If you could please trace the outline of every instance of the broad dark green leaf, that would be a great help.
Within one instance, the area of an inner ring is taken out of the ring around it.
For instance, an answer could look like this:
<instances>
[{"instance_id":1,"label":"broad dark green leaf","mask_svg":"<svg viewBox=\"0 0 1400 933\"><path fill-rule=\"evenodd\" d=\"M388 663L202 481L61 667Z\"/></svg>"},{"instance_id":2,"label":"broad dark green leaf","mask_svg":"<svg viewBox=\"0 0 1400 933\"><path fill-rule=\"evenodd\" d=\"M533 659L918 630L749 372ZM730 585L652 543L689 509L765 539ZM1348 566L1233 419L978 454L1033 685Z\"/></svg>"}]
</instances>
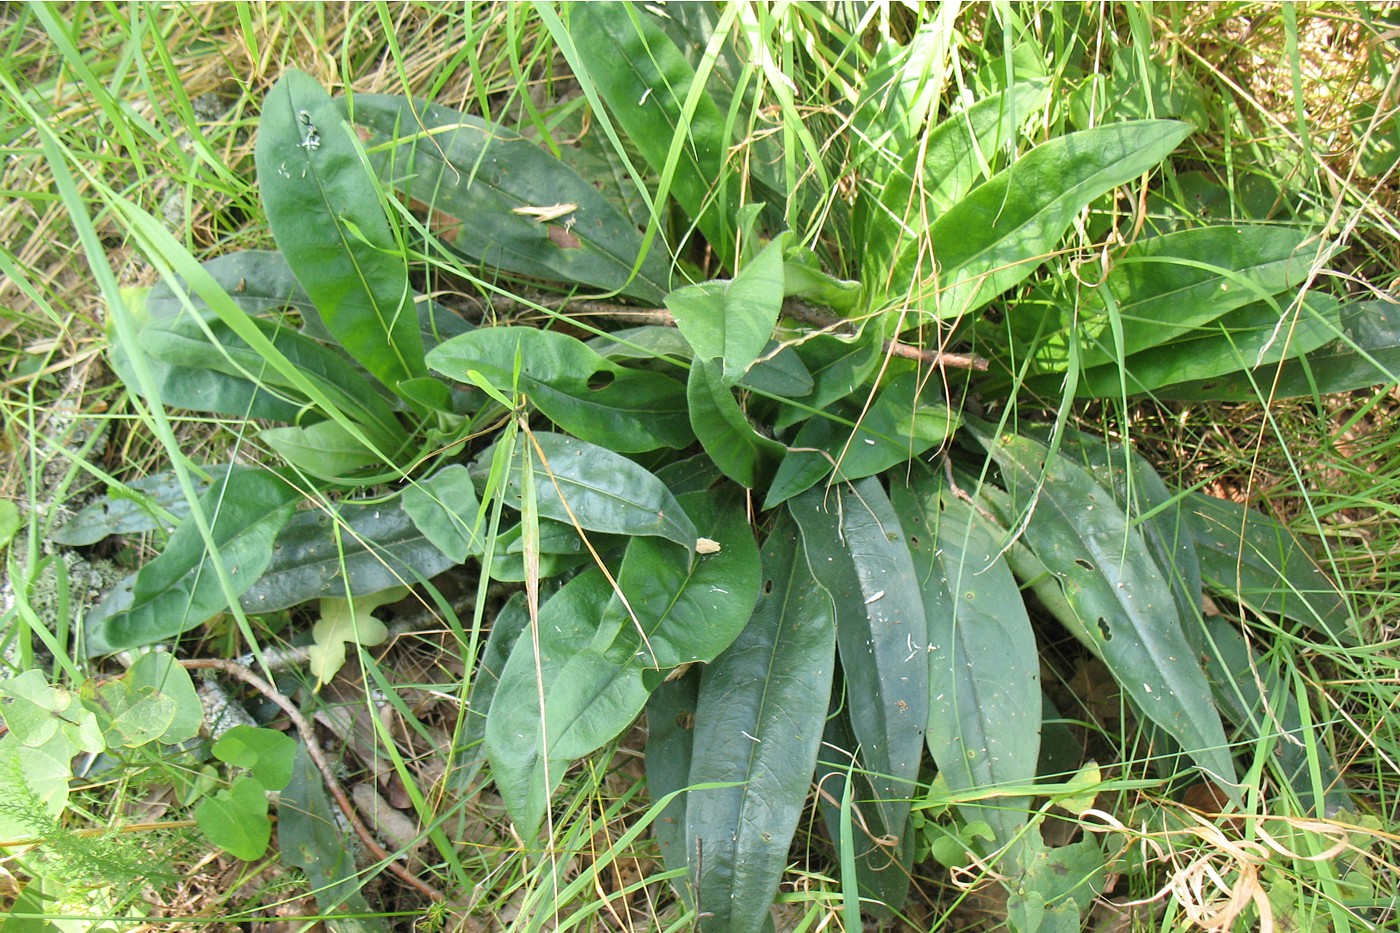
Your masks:
<instances>
[{"instance_id":1,"label":"broad dark green leaf","mask_svg":"<svg viewBox=\"0 0 1400 933\"><path fill-rule=\"evenodd\" d=\"M1358 638L1345 597L1288 529L1273 518L1239 504L1193 492L1185 501L1196 520L1192 525L1204 579L1211 588L1268 615L1283 616L1308 627L1341 644L1356 644Z\"/></svg>"},{"instance_id":2,"label":"broad dark green leaf","mask_svg":"<svg viewBox=\"0 0 1400 933\"><path fill-rule=\"evenodd\" d=\"M693 550L697 536L693 522L661 480L637 464L609 450L567 436L545 432L533 432L533 442L524 439L534 463L539 516L592 531L639 536L659 536ZM504 493L507 503L517 509L520 504L521 468L518 460L512 466ZM489 451L477 460L475 469L479 472L490 465Z\"/></svg>"},{"instance_id":3,"label":"broad dark green leaf","mask_svg":"<svg viewBox=\"0 0 1400 933\"><path fill-rule=\"evenodd\" d=\"M1185 631L1169 583L1158 568L1140 530L1133 528L1109 491L1100 486L1091 473L1029 438L1007 435L996 437L977 426L971 430L1000 466L1013 522L1028 514L1022 538L1053 576L1077 622L1076 635L1103 658L1123 689L1145 715L1181 743L1196 763L1231 795L1235 773L1219 717L1210 700L1209 686Z\"/></svg>"},{"instance_id":4,"label":"broad dark green leaf","mask_svg":"<svg viewBox=\"0 0 1400 933\"><path fill-rule=\"evenodd\" d=\"M1343 392L1400 381L1400 303L1376 300L1351 303L1339 310L1340 326L1338 337L1301 360L1290 360L1280 365L1266 365L1256 370L1172 386L1158 391L1159 397L1187 400L1257 401L1261 399L1278 399Z\"/></svg>"},{"instance_id":5,"label":"broad dark green leaf","mask_svg":"<svg viewBox=\"0 0 1400 933\"><path fill-rule=\"evenodd\" d=\"M608 658L650 669L665 670L687 663L710 661L733 641L750 617L760 586L759 553L749 526L742 496L732 486L725 490L690 493L679 497L680 503L694 519L701 535L718 546L717 552L691 554L687 548L655 537L637 537L630 543L616 578L622 597L609 604L601 619L599 645L607 647Z\"/></svg>"},{"instance_id":6,"label":"broad dark green leaf","mask_svg":"<svg viewBox=\"0 0 1400 933\"><path fill-rule=\"evenodd\" d=\"M1269 739L1277 768L1304 808L1319 817L1331 817L1349 804L1349 794L1325 743L1304 733L1295 692L1260 654L1252 650L1234 624L1215 614L1206 618L1210 641L1203 655L1218 705L1250 741ZM1321 797L1320 801L1312 781L1310 755L1316 753Z\"/></svg>"},{"instance_id":7,"label":"broad dark green leaf","mask_svg":"<svg viewBox=\"0 0 1400 933\"><path fill-rule=\"evenodd\" d=\"M580 59L574 66L584 71L616 119L621 130L657 175L665 172L674 138L685 137L672 176L671 195L694 221L724 263L733 264L735 236L731 220L739 192L736 185L732 195L725 190L732 171L725 168L730 140L725 131L725 118L709 94L701 89L691 110L685 107L696 75L672 40L648 17L627 3L573 3L568 6L568 33Z\"/></svg>"},{"instance_id":8,"label":"broad dark green leaf","mask_svg":"<svg viewBox=\"0 0 1400 933\"><path fill-rule=\"evenodd\" d=\"M541 607L537 632L533 627L521 633L501 673L495 696L511 698L511 702L493 702L487 716L485 743L493 777L521 837L532 840L540 829L549 797L572 758L596 749L617 734L644 707L648 695L638 668L620 670L605 659L594 644L600 616L614 592L601 570L593 568L575 577ZM573 733L563 737L565 726ZM567 747L556 748L561 739Z\"/></svg>"},{"instance_id":9,"label":"broad dark green leaf","mask_svg":"<svg viewBox=\"0 0 1400 933\"><path fill-rule=\"evenodd\" d=\"M871 785L875 778L853 734L847 711L831 711L820 748L815 781L820 790L816 801L831 839L838 842L845 833L853 842L855 878L842 877L842 886L855 885L862 899L861 907L881 918L888 918L903 905L908 893L915 845L907 804L893 808ZM843 808L840 803L850 794L850 808Z\"/></svg>"},{"instance_id":10,"label":"broad dark green leaf","mask_svg":"<svg viewBox=\"0 0 1400 933\"><path fill-rule=\"evenodd\" d=\"M264 100L255 153L259 187L273 235L298 280L316 306L327 329L346 350L391 391L403 380L428 374L403 245L397 241L381 204L376 184L362 158L353 130L340 115L339 108L313 78L297 69L286 70Z\"/></svg>"},{"instance_id":11,"label":"broad dark green leaf","mask_svg":"<svg viewBox=\"0 0 1400 933\"><path fill-rule=\"evenodd\" d=\"M1159 475L1146 460L1126 447L1112 446L1097 438L1082 432L1068 430L1062 435L1061 450L1063 454L1088 468L1104 488L1112 492L1116 504L1132 526L1140 530L1158 567L1170 585L1184 633L1194 647L1201 646L1200 618L1203 594L1200 558L1195 545L1195 523L1183 507L1184 496L1171 493ZM1044 443L1046 436L1033 435Z\"/></svg>"},{"instance_id":12,"label":"broad dark green leaf","mask_svg":"<svg viewBox=\"0 0 1400 933\"><path fill-rule=\"evenodd\" d=\"M455 565L414 524L398 499L368 504L351 501L335 504L333 512L322 507L297 513L276 538L271 561L256 582L241 597L240 603L247 612L269 612L327 596L342 598L366 595L396 586L413 584L419 577L430 578Z\"/></svg>"},{"instance_id":13,"label":"broad dark green leaf","mask_svg":"<svg viewBox=\"0 0 1400 933\"><path fill-rule=\"evenodd\" d=\"M1338 331L1336 298L1320 293L1309 293L1296 311L1280 311L1274 303L1262 302L1237 309L1171 343L1134 354L1120 367L1116 364L1104 364L1081 374L1076 393L1081 397L1121 397L1125 388L1129 394L1151 392L1180 382L1206 379L1276 365L1282 360L1314 351L1330 341Z\"/></svg>"},{"instance_id":14,"label":"broad dark green leaf","mask_svg":"<svg viewBox=\"0 0 1400 933\"><path fill-rule=\"evenodd\" d=\"M807 558L818 585L832 595L836 609L837 635L852 727L884 815L883 822L897 833L905 823L921 756L928 716L927 628L918 580L899 520L877 479L871 478L826 490L810 490L787 504L800 529Z\"/></svg>"},{"instance_id":15,"label":"broad dark green leaf","mask_svg":"<svg viewBox=\"0 0 1400 933\"><path fill-rule=\"evenodd\" d=\"M385 181L429 207L433 230L450 245L484 265L539 278L591 285L600 290L616 291L652 305L659 304L668 290L669 273L660 251L651 252L634 279L631 273L641 251L642 237L637 228L592 185L537 144L508 129L437 104L394 95L356 94L353 99L353 123L371 130L371 159ZM535 212L572 204L553 218Z\"/></svg>"},{"instance_id":16,"label":"broad dark green leaf","mask_svg":"<svg viewBox=\"0 0 1400 933\"><path fill-rule=\"evenodd\" d=\"M784 299L784 268L782 253L792 234L786 232L776 237L745 265L733 281L711 281L676 289L665 298L666 306L674 315L678 327L692 347L696 358L702 360L721 359L724 382L730 386L738 382L771 341Z\"/></svg>"},{"instance_id":17,"label":"broad dark green leaf","mask_svg":"<svg viewBox=\"0 0 1400 933\"><path fill-rule=\"evenodd\" d=\"M920 237L934 221L972 190L996 161L997 155L1015 142L1018 127L1043 106L1048 96L1048 82L1037 80L1018 84L949 116L928 134L923 149L914 147L880 187L877 196L858 198L853 215L856 242L863 245L861 267L863 279L890 295L910 282L888 280L896 266L896 258L917 250ZM916 264L906 259L901 268L912 270Z\"/></svg>"},{"instance_id":18,"label":"broad dark green leaf","mask_svg":"<svg viewBox=\"0 0 1400 933\"><path fill-rule=\"evenodd\" d=\"M850 395L875 371L883 356L884 331L888 317L865 323L859 337L843 338L826 335L811 337L794 347L813 379L814 387L811 393L798 399L804 407L788 406L781 411L774 425L779 431L812 416L813 412L823 410L833 403Z\"/></svg>"},{"instance_id":19,"label":"broad dark green leaf","mask_svg":"<svg viewBox=\"0 0 1400 933\"><path fill-rule=\"evenodd\" d=\"M173 472L165 472L130 481L123 487L111 487L107 495L85 507L49 536L54 543L69 547L92 545L111 535L141 533L161 528L161 511L166 512L177 524L189 515L189 504ZM213 481L218 481L227 472L228 466L216 465L202 468ZM192 476L198 491L207 490L209 482L198 476Z\"/></svg>"},{"instance_id":20,"label":"broad dark green leaf","mask_svg":"<svg viewBox=\"0 0 1400 933\"><path fill-rule=\"evenodd\" d=\"M873 475L913 459L946 440L956 426L957 418L946 405L922 398L919 373L909 371L897 377L884 387L853 428L825 417L814 417L799 431L779 469L763 505L769 509L806 490L832 473L839 479L854 480ZM941 390L941 383L929 392Z\"/></svg>"},{"instance_id":21,"label":"broad dark green leaf","mask_svg":"<svg viewBox=\"0 0 1400 933\"><path fill-rule=\"evenodd\" d=\"M300 407L312 404L301 391L217 318L204 322L186 315L178 318L154 321L142 330L142 349L151 357L169 365L210 371L245 379ZM265 321L254 320L254 324L303 376L310 380L388 454L394 454L405 441L405 435L389 402L380 395L349 360L291 329ZM166 400L181 405L180 398Z\"/></svg>"},{"instance_id":22,"label":"broad dark green leaf","mask_svg":"<svg viewBox=\"0 0 1400 933\"><path fill-rule=\"evenodd\" d=\"M652 693L646 706L647 736L645 763L649 796L655 801L688 787L692 756L694 722L700 679L700 670L692 668L678 678L662 683ZM688 795L681 794L672 799L653 824L654 831L664 866L669 872L690 867L694 843L687 838L686 816ZM689 877L672 885L686 904L693 903Z\"/></svg>"},{"instance_id":23,"label":"broad dark green leaf","mask_svg":"<svg viewBox=\"0 0 1400 933\"><path fill-rule=\"evenodd\" d=\"M941 318L958 318L986 304L1002 292L1028 277L1053 252L1079 212L1100 196L1139 177L1161 163L1190 132L1190 125L1174 121L1135 121L1062 135L1034 148L958 202L934 222L929 231L932 253L941 268L925 299ZM894 281L910 280L917 254L900 258ZM921 279L933 282L932 269L924 269Z\"/></svg>"},{"instance_id":24,"label":"broad dark green leaf","mask_svg":"<svg viewBox=\"0 0 1400 933\"><path fill-rule=\"evenodd\" d=\"M797 250L784 264L784 297L800 299L830 308L839 314L848 314L856 309L863 294L862 285L857 281L839 279L820 270L816 255L807 250Z\"/></svg>"},{"instance_id":25,"label":"broad dark green leaf","mask_svg":"<svg viewBox=\"0 0 1400 933\"><path fill-rule=\"evenodd\" d=\"M288 864L305 872L307 882L322 912L350 911L363 914L358 923L365 924L371 920L369 908L360 892L360 881L352 849L345 844L345 832L323 786L323 778L302 744L298 743L291 781L279 796L277 831L280 857Z\"/></svg>"},{"instance_id":26,"label":"broad dark green leaf","mask_svg":"<svg viewBox=\"0 0 1400 933\"><path fill-rule=\"evenodd\" d=\"M718 359L693 362L689 375L687 393L691 426L702 445L726 476L748 489L760 488L766 485L786 452L783 445L757 432L740 406L722 375L722 365Z\"/></svg>"},{"instance_id":27,"label":"broad dark green leaf","mask_svg":"<svg viewBox=\"0 0 1400 933\"><path fill-rule=\"evenodd\" d=\"M564 523L542 519L539 523L539 551L537 565L531 569L541 579L547 579L594 562L593 555L585 544L577 529ZM525 565L522 526L518 523L498 532L490 573L492 578L504 582L523 582L529 578ZM589 544L605 561L618 554L629 540L624 536L591 532L587 534Z\"/></svg>"},{"instance_id":28,"label":"broad dark green leaf","mask_svg":"<svg viewBox=\"0 0 1400 933\"><path fill-rule=\"evenodd\" d=\"M997 537L970 506L949 492L940 480L920 471L909 485L895 484L890 498L906 532L928 624L929 706L927 744L941 776L952 791L1030 784L1035 779L1040 743L1040 682L1037 644L1021 593L1001 553ZM995 831L997 848L1011 844L1026 823L1030 798L1007 798L959 807L966 821L985 820Z\"/></svg>"},{"instance_id":29,"label":"broad dark green leaf","mask_svg":"<svg viewBox=\"0 0 1400 933\"><path fill-rule=\"evenodd\" d=\"M251 379L197 367L177 365L154 359L138 346L137 351L144 356L162 402L182 409L246 418L255 418L285 422L295 421L303 410L301 405L255 383ZM131 351L112 329L109 333L108 361L118 378L133 390L140 385L131 366ZM134 317L139 335L143 334L155 323L139 294L130 294L126 305Z\"/></svg>"},{"instance_id":30,"label":"broad dark green leaf","mask_svg":"<svg viewBox=\"0 0 1400 933\"><path fill-rule=\"evenodd\" d=\"M418 528L447 556L457 563L463 563L468 556L480 554L484 547L482 529L478 528L480 504L467 467L459 464L449 464L428 477L405 489L403 493L403 507Z\"/></svg>"},{"instance_id":31,"label":"broad dark green leaf","mask_svg":"<svg viewBox=\"0 0 1400 933\"><path fill-rule=\"evenodd\" d=\"M384 460L380 453L367 447L338 422L322 421L305 426L290 425L266 429L258 433L259 439L274 451L289 465L299 471L327 481L354 483L356 475L372 468L383 470Z\"/></svg>"},{"instance_id":32,"label":"broad dark green leaf","mask_svg":"<svg viewBox=\"0 0 1400 933\"><path fill-rule=\"evenodd\" d=\"M788 519L778 523L762 549L764 590L746 627L730 647L703 670L696 710L689 784L732 783L736 786L691 791L687 796L685 839L694 839L703 852L703 875L696 880L707 917L700 920L700 930L755 931L762 930L788 860L789 846L808 795L826 717L834 667L835 615L829 594L816 585L795 528Z\"/></svg>"},{"instance_id":33,"label":"broad dark green leaf","mask_svg":"<svg viewBox=\"0 0 1400 933\"><path fill-rule=\"evenodd\" d=\"M759 359L740 380L739 385L764 393L789 398L798 398L808 395L816 386L801 358L791 346L779 346L774 342L770 342Z\"/></svg>"},{"instance_id":34,"label":"broad dark green leaf","mask_svg":"<svg viewBox=\"0 0 1400 933\"><path fill-rule=\"evenodd\" d=\"M1081 365L1088 368L1159 346L1176 337L1190 334L1226 313L1285 291L1305 281L1319 254L1315 246L1305 250L1306 234L1289 228L1258 225L1203 227L1138 240L1116 257L1106 285L1113 295L1121 321L1123 345L1117 347L1100 297L1084 310L1088 321L1080 335Z\"/></svg>"},{"instance_id":35,"label":"broad dark green leaf","mask_svg":"<svg viewBox=\"0 0 1400 933\"><path fill-rule=\"evenodd\" d=\"M680 448L694 441L686 415L685 387L675 379L655 372L625 368L601 356L581 342L564 334L524 327L481 328L440 345L428 355L429 366L458 382L468 382L468 373L475 370L506 395L518 390L558 426L580 438L622 453L643 452L663 447ZM518 381L515 373L517 355L520 361Z\"/></svg>"},{"instance_id":36,"label":"broad dark green leaf","mask_svg":"<svg viewBox=\"0 0 1400 933\"><path fill-rule=\"evenodd\" d=\"M192 629L229 606L227 598L194 520L188 519L177 528L161 555L146 564L86 617L88 656L159 642ZM236 469L201 497L200 503L237 597L253 586L273 559L274 539L288 522L301 493L271 472L258 469Z\"/></svg>"}]
</instances>

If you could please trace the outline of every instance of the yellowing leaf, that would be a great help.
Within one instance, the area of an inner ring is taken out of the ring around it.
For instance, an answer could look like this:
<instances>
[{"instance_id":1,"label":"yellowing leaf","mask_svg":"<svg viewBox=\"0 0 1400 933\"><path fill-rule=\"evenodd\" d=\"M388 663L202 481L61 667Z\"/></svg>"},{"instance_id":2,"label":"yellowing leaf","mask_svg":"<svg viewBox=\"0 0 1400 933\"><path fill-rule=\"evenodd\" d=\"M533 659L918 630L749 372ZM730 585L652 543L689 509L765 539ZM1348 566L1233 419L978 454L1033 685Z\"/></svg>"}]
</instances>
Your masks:
<instances>
[{"instance_id":1,"label":"yellowing leaf","mask_svg":"<svg viewBox=\"0 0 1400 933\"><path fill-rule=\"evenodd\" d=\"M345 663L347 642L368 647L380 644L389 636L386 626L371 614L376 608L402 599L408 592L407 587L395 587L351 600L324 597L320 602L321 617L313 628L314 645L310 649L310 670L317 677L318 687L331 679Z\"/></svg>"}]
</instances>

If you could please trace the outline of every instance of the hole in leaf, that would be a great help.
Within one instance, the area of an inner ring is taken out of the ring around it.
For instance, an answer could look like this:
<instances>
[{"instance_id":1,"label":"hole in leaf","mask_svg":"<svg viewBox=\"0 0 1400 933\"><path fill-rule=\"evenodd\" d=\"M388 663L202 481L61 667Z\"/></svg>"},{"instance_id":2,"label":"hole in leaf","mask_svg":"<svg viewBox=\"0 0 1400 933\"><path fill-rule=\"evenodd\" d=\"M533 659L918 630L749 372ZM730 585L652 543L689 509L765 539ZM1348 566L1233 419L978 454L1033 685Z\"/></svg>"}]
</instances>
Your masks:
<instances>
[{"instance_id":1,"label":"hole in leaf","mask_svg":"<svg viewBox=\"0 0 1400 933\"><path fill-rule=\"evenodd\" d=\"M1093 564L1088 560L1081 558L1076 558L1074 561L1076 565L1085 570L1090 571L1094 569Z\"/></svg>"},{"instance_id":2,"label":"hole in leaf","mask_svg":"<svg viewBox=\"0 0 1400 933\"><path fill-rule=\"evenodd\" d=\"M910 542L912 546L916 547L920 547L920 538L916 535L910 535Z\"/></svg>"},{"instance_id":3,"label":"hole in leaf","mask_svg":"<svg viewBox=\"0 0 1400 933\"><path fill-rule=\"evenodd\" d=\"M770 580L766 580L763 586L763 593L766 595L771 594L773 587L773 580L769 579Z\"/></svg>"},{"instance_id":4,"label":"hole in leaf","mask_svg":"<svg viewBox=\"0 0 1400 933\"><path fill-rule=\"evenodd\" d=\"M593 374L588 380L587 387L593 391L597 391L606 388L612 384L615 378L612 372L606 370L602 370Z\"/></svg>"},{"instance_id":5,"label":"hole in leaf","mask_svg":"<svg viewBox=\"0 0 1400 933\"><path fill-rule=\"evenodd\" d=\"M1102 638L1106 641L1110 640L1113 636L1108 623L1102 616L1097 619L1097 625L1100 631Z\"/></svg>"}]
</instances>

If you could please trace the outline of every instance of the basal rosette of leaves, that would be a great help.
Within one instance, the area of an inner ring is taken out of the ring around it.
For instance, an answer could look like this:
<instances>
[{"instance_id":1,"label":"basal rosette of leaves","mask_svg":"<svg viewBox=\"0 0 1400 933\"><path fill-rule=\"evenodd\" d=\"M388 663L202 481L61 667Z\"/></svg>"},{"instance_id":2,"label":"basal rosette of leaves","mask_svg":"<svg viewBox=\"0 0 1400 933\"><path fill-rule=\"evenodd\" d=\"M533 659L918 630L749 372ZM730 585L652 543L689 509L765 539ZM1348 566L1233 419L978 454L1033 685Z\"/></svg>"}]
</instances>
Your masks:
<instances>
[{"instance_id":1,"label":"basal rosette of leaves","mask_svg":"<svg viewBox=\"0 0 1400 933\"><path fill-rule=\"evenodd\" d=\"M1296 751L1300 701L1285 684L1256 679L1257 650L1202 604L1207 593L1286 621L1304 636L1347 644L1358 636L1344 599L1288 531L1259 513L1167 486L1142 457L1007 403L1030 391L1061 397L1241 398L1256 385L1316 394L1376 382L1400 365L1400 311L1302 288L1327 251L1307 230L1259 225L1132 226L1112 211L1117 190L1152 175L1191 135L1187 123L1139 119L1059 132L1031 129L1048 103L1044 81L1006 82L940 118L901 99L920 39L879 51L846 116L908 157L867 162L837 224L860 249L857 261L797 227L814 195L757 159L753 188L772 204L737 203L729 152L753 117L738 55L700 58L688 36L724 25L699 6L669 19L627 4L576 4L546 18L599 120L631 141L634 177L663 187L729 275L688 283L692 267L665 256L674 231L634 224L617 189L597 184L515 131L432 103L369 94L334 101L309 76L290 70L268 94L258 135L257 172L277 251L222 255L130 300L141 321L139 346L113 342L112 364L127 381L137 355L155 377L156 402L266 423L255 437L281 468L213 467L201 500L187 504L154 479L137 491L162 509L109 508L82 514L59 535L70 543L152 526L149 513L177 520L166 549L85 621L91 654L175 639L233 605L251 614L416 583L468 562L486 577L542 585L537 609L517 597L493 621L460 747L470 749L452 786L468 792L484 764L524 841L537 843L569 764L611 744L644 714L651 797L677 793L654 825L663 856L703 930L762 930L803 811L813 800L867 909L899 911L913 870L916 806L934 777L952 794L975 856L998 857L1020 904L1010 922L1029 931L1028 890L1045 916L1074 917L1106 868L1092 842L1063 857L1088 888L1048 880L1034 798L1053 710L1040 684L1042 646L1067 632L1110 671L1151 739L1162 784L1205 780L1242 806L1240 749L1271 740L1273 786L1317 813L1346 803L1333 762ZM672 322L598 333L557 312L552 328L473 322L415 290L421 256L667 311ZM1082 219L1103 230L1097 279L1071 274L1062 248ZM185 517L193 505L208 517L216 554ZM1001 417L976 417L962 402L973 395Z\"/></svg>"}]
</instances>

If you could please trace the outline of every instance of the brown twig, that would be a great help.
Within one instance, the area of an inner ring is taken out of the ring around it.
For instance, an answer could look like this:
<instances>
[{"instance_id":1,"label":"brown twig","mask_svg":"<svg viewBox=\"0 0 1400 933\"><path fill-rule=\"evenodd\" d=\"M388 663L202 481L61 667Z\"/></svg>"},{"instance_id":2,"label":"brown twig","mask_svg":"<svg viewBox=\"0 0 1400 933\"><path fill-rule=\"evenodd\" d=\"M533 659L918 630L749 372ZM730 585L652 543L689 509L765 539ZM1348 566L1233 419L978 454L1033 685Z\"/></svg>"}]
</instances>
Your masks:
<instances>
[{"instance_id":1,"label":"brown twig","mask_svg":"<svg viewBox=\"0 0 1400 933\"><path fill-rule=\"evenodd\" d=\"M251 686L282 709L294 725L307 749L308 754L322 775L327 788L365 846L375 858L382 860L391 873L435 902L445 901L445 895L415 876L380 845L360 818L352 802L339 783L329 762L321 749L311 724L295 705L272 685L248 668L234 661L219 659L186 659L176 662L186 669L209 669L221 671Z\"/></svg>"},{"instance_id":2,"label":"brown twig","mask_svg":"<svg viewBox=\"0 0 1400 933\"><path fill-rule=\"evenodd\" d=\"M575 300L557 297L531 299L539 306L571 313L597 316L638 324L675 326L674 316L667 308L639 308L592 300ZM986 371L989 361L977 355L945 352L923 348L893 340L884 342L884 350L894 356L918 361L936 367ZM790 297L784 300L782 312L785 316L825 331L849 333L850 322L800 299ZM494 310L504 312L519 306L521 302L509 296L496 295L490 299Z\"/></svg>"}]
</instances>

